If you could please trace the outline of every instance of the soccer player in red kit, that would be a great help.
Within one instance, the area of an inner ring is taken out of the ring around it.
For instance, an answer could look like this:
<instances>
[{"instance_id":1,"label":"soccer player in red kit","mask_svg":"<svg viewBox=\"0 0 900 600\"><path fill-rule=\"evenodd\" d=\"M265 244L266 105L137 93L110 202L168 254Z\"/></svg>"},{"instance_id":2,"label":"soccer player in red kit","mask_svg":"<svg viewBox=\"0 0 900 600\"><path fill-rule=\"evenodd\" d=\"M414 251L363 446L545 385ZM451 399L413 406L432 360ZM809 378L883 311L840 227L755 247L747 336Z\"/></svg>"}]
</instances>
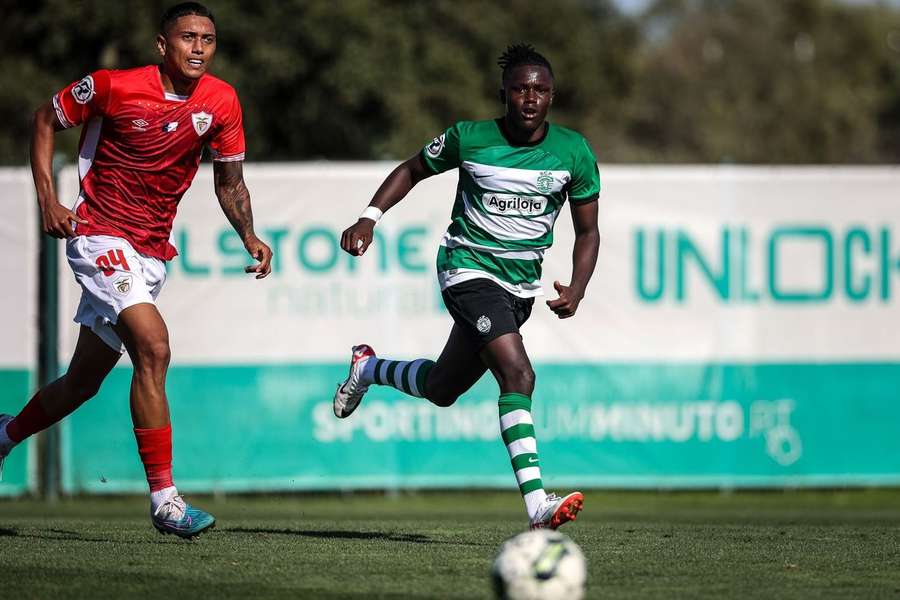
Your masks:
<instances>
[{"instance_id":1,"label":"soccer player in red kit","mask_svg":"<svg viewBox=\"0 0 900 600\"><path fill-rule=\"evenodd\" d=\"M184 502L172 480L172 438L165 382L170 353L167 327L154 302L166 279L165 263L178 253L169 240L177 205L197 172L203 148L208 147L214 162L214 187L222 210L257 263L245 270L260 279L269 275L272 250L254 234L249 193L243 179L244 139L241 108L234 88L206 72L217 46L213 14L201 4L188 2L170 8L162 18L157 42L162 64L118 71L100 70L66 87L36 111L32 137L31 162L45 234L66 239L67 259L83 292L74 320L81 324L79 338L66 374L38 391L17 416L0 415L0 463L16 444L67 416L97 392L101 383L126 349L134 365L130 402L135 436L150 488L152 524L161 532L190 538L215 525L213 516ZM82 125L79 159L81 190L73 212L58 203L51 173L55 131Z\"/></svg>"}]
</instances>

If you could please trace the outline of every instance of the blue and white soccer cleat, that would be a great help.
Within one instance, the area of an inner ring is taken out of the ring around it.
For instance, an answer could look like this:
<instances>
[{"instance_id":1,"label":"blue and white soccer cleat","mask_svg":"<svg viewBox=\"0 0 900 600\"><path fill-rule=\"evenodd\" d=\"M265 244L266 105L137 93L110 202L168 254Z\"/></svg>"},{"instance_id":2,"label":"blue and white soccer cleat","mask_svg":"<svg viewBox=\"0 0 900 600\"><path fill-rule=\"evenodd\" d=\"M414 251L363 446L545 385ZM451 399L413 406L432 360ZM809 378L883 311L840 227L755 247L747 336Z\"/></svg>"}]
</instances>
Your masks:
<instances>
[{"instance_id":1,"label":"blue and white soccer cleat","mask_svg":"<svg viewBox=\"0 0 900 600\"><path fill-rule=\"evenodd\" d=\"M370 384L362 381L363 371L369 361L376 358L375 352L370 346L364 344L353 347L349 375L337 388L334 396L333 405L334 414L339 418L345 418L351 414L360 403Z\"/></svg>"},{"instance_id":2,"label":"blue and white soccer cleat","mask_svg":"<svg viewBox=\"0 0 900 600\"><path fill-rule=\"evenodd\" d=\"M215 526L215 518L210 514L187 504L180 495L175 495L159 506L156 511L151 514L151 519L154 526L161 534L172 534L182 538L189 539L197 536Z\"/></svg>"},{"instance_id":3,"label":"blue and white soccer cleat","mask_svg":"<svg viewBox=\"0 0 900 600\"><path fill-rule=\"evenodd\" d=\"M10 448L4 448L3 445L0 445L0 481L2 481L3 470L3 466L5 459L8 455ZM13 420L13 416L8 414L0 414L0 431L2 431L9 421Z\"/></svg>"},{"instance_id":4,"label":"blue and white soccer cleat","mask_svg":"<svg viewBox=\"0 0 900 600\"><path fill-rule=\"evenodd\" d=\"M582 493L575 491L563 497L550 493L539 507L536 514L530 524L530 529L541 529L546 528L554 530L567 522L576 520L578 514L583 508L584 497Z\"/></svg>"}]
</instances>

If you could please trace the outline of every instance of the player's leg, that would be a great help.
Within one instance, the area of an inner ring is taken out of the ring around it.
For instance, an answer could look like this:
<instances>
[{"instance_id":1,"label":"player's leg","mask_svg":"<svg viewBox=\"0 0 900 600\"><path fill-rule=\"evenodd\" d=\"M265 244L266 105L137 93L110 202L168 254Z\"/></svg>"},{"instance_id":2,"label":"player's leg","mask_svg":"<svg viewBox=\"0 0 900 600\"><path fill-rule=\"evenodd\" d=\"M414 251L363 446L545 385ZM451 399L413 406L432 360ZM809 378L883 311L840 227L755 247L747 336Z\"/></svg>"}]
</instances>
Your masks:
<instances>
[{"instance_id":1,"label":"player's leg","mask_svg":"<svg viewBox=\"0 0 900 600\"><path fill-rule=\"evenodd\" d=\"M212 515L186 504L175 487L172 475L172 433L165 387L170 355L168 329L156 306L151 303L138 303L124 309L118 316L114 329L125 345L134 366L130 397L132 419L139 452L145 471L151 494L151 517L154 525L161 533L171 533L184 537L192 537L213 526L215 521Z\"/></svg>"},{"instance_id":2,"label":"player's leg","mask_svg":"<svg viewBox=\"0 0 900 600\"><path fill-rule=\"evenodd\" d=\"M379 358L369 345L354 346L348 377L337 388L334 399L334 413L340 418L346 418L356 409L371 385L387 385L412 396L424 398L441 407L450 406L484 374L486 368L478 356L478 348L455 324L438 360L418 359L411 361L403 361Z\"/></svg>"},{"instance_id":3,"label":"player's leg","mask_svg":"<svg viewBox=\"0 0 900 600\"><path fill-rule=\"evenodd\" d=\"M479 349L477 344L458 324L454 324L447 342L441 354L428 375L426 384L425 397L437 406L446 407L455 403L458 397L470 389L483 375L487 371L487 367L479 356Z\"/></svg>"},{"instance_id":4,"label":"player's leg","mask_svg":"<svg viewBox=\"0 0 900 600\"><path fill-rule=\"evenodd\" d=\"M45 429L64 418L97 393L102 382L120 358L121 353L111 347L87 327L82 326L73 356L66 372L63 376L46 385L35 394L18 415L14 417L7 415L0 415L0 463L13 447L36 433Z\"/></svg>"},{"instance_id":5,"label":"player's leg","mask_svg":"<svg viewBox=\"0 0 900 600\"><path fill-rule=\"evenodd\" d=\"M129 307L120 313L114 329L122 340L132 361L134 370L130 399L132 419L135 427L142 429L154 429L168 427L170 423L168 405L165 389L165 383L170 357L169 337L166 325L155 304L141 303Z\"/></svg>"},{"instance_id":6,"label":"player's leg","mask_svg":"<svg viewBox=\"0 0 900 600\"><path fill-rule=\"evenodd\" d=\"M501 393L498 401L501 433L509 454L514 472L533 528L544 527L556 528L563 523L574 519L583 504L583 495L579 492L573 492L561 498L544 492L531 409L535 375L519 330L530 316L535 299L518 297L490 282L483 282L467 303L466 315L483 342L480 356L497 380Z\"/></svg>"},{"instance_id":7,"label":"player's leg","mask_svg":"<svg viewBox=\"0 0 900 600\"><path fill-rule=\"evenodd\" d=\"M506 333L488 343L481 352L481 357L497 380L500 387L499 410L501 436L507 448L519 488L524 500L532 528L550 528L555 529L564 523L574 519L583 506L583 495L579 492L573 492L563 497L546 493L543 486L531 408L531 399L535 383L535 375L520 334L516 333Z\"/></svg>"},{"instance_id":8,"label":"player's leg","mask_svg":"<svg viewBox=\"0 0 900 600\"><path fill-rule=\"evenodd\" d=\"M461 325L456 313L457 301L452 287L442 293L455 322L443 351L436 362L422 358L410 361L403 361L379 358L371 347L365 344L353 347L348 377L337 388L334 398L334 414L340 418L346 418L354 411L371 384L388 385L412 396L425 398L440 407L450 406L484 374L486 367L478 356L479 340L466 331L465 322Z\"/></svg>"}]
</instances>

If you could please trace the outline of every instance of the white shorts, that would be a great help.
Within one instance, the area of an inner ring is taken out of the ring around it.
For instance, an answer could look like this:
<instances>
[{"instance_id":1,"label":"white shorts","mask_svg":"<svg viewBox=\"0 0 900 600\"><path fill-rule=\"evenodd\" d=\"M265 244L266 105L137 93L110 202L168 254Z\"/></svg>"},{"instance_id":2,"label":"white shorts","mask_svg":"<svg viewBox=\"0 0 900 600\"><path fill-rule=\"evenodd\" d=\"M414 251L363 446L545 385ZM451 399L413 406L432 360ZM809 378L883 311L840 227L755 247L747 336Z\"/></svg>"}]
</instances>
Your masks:
<instances>
[{"instance_id":1,"label":"white shorts","mask_svg":"<svg viewBox=\"0 0 900 600\"><path fill-rule=\"evenodd\" d=\"M119 313L131 306L142 303L154 304L166 279L165 261L138 253L126 239L110 236L77 236L66 241L67 260L83 293L73 321L88 327L113 349L124 352L124 347L121 340L112 327L118 320Z\"/></svg>"}]
</instances>

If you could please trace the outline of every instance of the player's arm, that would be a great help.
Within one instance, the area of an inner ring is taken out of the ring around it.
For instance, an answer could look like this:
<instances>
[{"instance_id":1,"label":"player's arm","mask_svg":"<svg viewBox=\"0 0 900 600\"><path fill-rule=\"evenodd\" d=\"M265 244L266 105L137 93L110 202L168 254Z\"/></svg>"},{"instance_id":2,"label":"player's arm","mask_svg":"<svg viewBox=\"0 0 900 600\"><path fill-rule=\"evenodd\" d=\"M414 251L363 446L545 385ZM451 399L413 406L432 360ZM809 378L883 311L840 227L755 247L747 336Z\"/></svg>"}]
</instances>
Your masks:
<instances>
[{"instance_id":1,"label":"player's arm","mask_svg":"<svg viewBox=\"0 0 900 600\"><path fill-rule=\"evenodd\" d=\"M554 281L554 287L559 294L559 298L547 301L547 305L561 319L573 316L584 296L587 285L594 271L598 255L600 239L598 224L598 203L596 199L590 202L580 203L571 203L571 210L575 233L575 239L572 258L573 262L573 269L571 283L567 286L562 285L559 281Z\"/></svg>"},{"instance_id":2,"label":"player's arm","mask_svg":"<svg viewBox=\"0 0 900 600\"><path fill-rule=\"evenodd\" d=\"M242 161L232 161L224 162L214 161L214 185L216 194L223 212L243 242L247 252L259 263L245 268L246 273L256 273L256 279L265 278L271 271L272 249L255 235L253 224L253 218L249 192L244 181L242 167Z\"/></svg>"},{"instance_id":3,"label":"player's arm","mask_svg":"<svg viewBox=\"0 0 900 600\"><path fill-rule=\"evenodd\" d=\"M343 232L341 240L341 248L350 254L361 256L372 242L374 229L378 217L402 200L416 184L434 174L424 163L420 153L418 153L394 169L377 190L363 216L359 218L357 222Z\"/></svg>"},{"instance_id":4,"label":"player's arm","mask_svg":"<svg viewBox=\"0 0 900 600\"><path fill-rule=\"evenodd\" d=\"M52 166L55 133L63 128L51 103L47 102L37 109L33 118L30 150L31 168L42 219L42 231L56 238L74 237L72 222L83 224L87 222L58 202L53 179Z\"/></svg>"}]
</instances>

